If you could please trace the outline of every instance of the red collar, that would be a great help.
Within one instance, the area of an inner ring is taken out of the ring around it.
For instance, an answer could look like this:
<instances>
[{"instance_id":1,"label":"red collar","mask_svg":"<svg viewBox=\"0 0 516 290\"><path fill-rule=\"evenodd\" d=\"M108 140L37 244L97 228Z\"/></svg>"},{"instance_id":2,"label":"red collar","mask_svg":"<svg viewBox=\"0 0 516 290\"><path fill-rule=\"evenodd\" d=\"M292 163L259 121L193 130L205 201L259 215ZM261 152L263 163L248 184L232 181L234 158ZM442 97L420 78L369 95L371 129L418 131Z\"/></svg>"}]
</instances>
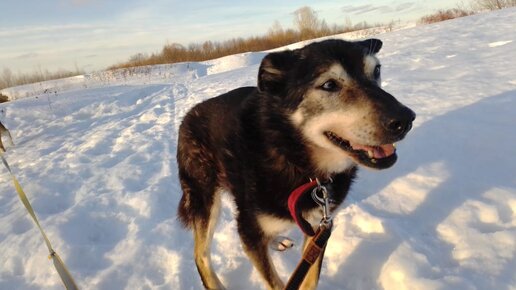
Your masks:
<instances>
[{"instance_id":1,"label":"red collar","mask_svg":"<svg viewBox=\"0 0 516 290\"><path fill-rule=\"evenodd\" d=\"M319 182L315 178L314 180L304 184L295 189L289 196L288 201L288 205L289 211L292 217L297 224L304 233L309 236L314 236L315 233L312 227L302 216L302 212L297 206L300 199L304 194L313 191L313 189L317 187Z\"/></svg>"}]
</instances>

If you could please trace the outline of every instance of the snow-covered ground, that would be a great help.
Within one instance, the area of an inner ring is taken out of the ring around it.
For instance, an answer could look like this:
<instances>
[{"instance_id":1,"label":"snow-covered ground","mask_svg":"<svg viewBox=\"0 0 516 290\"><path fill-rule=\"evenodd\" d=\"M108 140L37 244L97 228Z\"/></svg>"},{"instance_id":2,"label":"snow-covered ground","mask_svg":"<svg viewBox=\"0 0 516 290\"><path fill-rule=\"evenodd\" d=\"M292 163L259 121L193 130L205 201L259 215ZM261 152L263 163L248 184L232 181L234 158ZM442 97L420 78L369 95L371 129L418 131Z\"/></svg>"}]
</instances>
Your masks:
<instances>
[{"instance_id":1,"label":"snow-covered ground","mask_svg":"<svg viewBox=\"0 0 516 290\"><path fill-rule=\"evenodd\" d=\"M418 113L415 128L399 146L399 162L391 169L379 172L362 169L349 197L336 219L336 227L328 246L319 289L516 289L516 9L505 10L377 35L385 43L380 55L383 65L383 87ZM170 65L144 73L76 78L5 90L6 94L18 96L18 100L0 105L0 121L10 129L16 146L8 149L6 156L54 245L67 264L81 289L202 289L193 261L191 234L181 228L174 214L180 196L175 159L177 132L182 117L192 105L236 87L255 84L258 65L264 53L246 53L207 62ZM63 289L49 259L42 239L18 199L6 170L0 169L0 289ZM229 199L225 199L223 213L214 238L213 261L222 281L231 289L262 289L261 281L242 251L236 231ZM272 254L280 274L286 280L299 258L300 232L295 229L287 233L298 245L291 251Z\"/></svg>"}]
</instances>

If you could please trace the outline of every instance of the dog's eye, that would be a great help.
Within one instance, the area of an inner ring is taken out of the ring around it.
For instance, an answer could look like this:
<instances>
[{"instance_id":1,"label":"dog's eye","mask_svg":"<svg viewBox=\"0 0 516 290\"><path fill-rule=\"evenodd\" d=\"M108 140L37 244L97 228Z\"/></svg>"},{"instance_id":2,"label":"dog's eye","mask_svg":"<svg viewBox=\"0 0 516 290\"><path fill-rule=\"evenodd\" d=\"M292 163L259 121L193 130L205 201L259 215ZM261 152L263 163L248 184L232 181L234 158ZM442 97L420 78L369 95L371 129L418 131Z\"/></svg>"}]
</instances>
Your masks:
<instances>
[{"instance_id":1,"label":"dog's eye","mask_svg":"<svg viewBox=\"0 0 516 290\"><path fill-rule=\"evenodd\" d=\"M379 79L381 74L381 65L377 65L374 70L373 75L373 76L375 79Z\"/></svg>"},{"instance_id":2,"label":"dog's eye","mask_svg":"<svg viewBox=\"0 0 516 290\"><path fill-rule=\"evenodd\" d=\"M321 89L322 89L329 92L334 92L339 90L339 87L336 81L332 80L328 80L330 81L326 81L321 87Z\"/></svg>"}]
</instances>

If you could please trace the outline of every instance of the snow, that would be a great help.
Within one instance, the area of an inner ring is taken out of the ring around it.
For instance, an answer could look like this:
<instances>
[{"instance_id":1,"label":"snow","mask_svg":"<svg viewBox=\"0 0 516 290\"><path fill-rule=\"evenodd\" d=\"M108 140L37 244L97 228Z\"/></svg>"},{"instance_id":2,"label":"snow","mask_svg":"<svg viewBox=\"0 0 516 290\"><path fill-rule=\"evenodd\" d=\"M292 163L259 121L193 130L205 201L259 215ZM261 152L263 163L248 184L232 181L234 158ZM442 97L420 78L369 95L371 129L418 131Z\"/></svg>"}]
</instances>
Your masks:
<instances>
[{"instance_id":1,"label":"snow","mask_svg":"<svg viewBox=\"0 0 516 290\"><path fill-rule=\"evenodd\" d=\"M384 88L418 113L413 131L398 145L399 161L393 168L383 171L361 170L349 196L335 220L336 226L327 250L319 289L516 289L516 102L516 33L515 27L516 12L514 8L434 24L379 34L385 45L379 55L382 62ZM67 264L81 289L201 289L202 285L195 269L191 234L179 226L175 213L180 196L175 159L177 132L182 117L194 104L236 87L255 84L258 65L265 53L247 53L200 63L189 63L142 68L126 73L119 71L95 74L2 90L16 101L0 105L0 121L11 130L15 145L5 154L55 247ZM18 199L6 170L0 170L0 289L63 289L49 259L42 239ZM229 289L262 289L261 281L242 250L232 217L233 207L226 196L212 250L214 266L221 279ZM295 241L294 250L272 253L279 272L285 281L298 261L302 237L298 228L285 233Z\"/></svg>"}]
</instances>

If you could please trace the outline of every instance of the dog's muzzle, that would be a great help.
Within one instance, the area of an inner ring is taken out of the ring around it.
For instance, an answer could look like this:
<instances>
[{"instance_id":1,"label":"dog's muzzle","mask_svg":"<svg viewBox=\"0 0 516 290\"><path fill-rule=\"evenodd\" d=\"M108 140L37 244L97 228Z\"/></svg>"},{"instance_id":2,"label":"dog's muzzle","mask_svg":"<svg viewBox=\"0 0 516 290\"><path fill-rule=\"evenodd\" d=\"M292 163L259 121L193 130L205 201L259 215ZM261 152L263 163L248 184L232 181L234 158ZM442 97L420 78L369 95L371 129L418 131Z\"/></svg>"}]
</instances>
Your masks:
<instances>
[{"instance_id":1,"label":"dog's muzzle","mask_svg":"<svg viewBox=\"0 0 516 290\"><path fill-rule=\"evenodd\" d=\"M387 132L391 137L392 139L397 140L403 139L406 134L411 130L412 124L416 117L416 114L410 109L404 106L403 106L401 110L397 113L395 117L387 118L383 118L382 125Z\"/></svg>"}]
</instances>

